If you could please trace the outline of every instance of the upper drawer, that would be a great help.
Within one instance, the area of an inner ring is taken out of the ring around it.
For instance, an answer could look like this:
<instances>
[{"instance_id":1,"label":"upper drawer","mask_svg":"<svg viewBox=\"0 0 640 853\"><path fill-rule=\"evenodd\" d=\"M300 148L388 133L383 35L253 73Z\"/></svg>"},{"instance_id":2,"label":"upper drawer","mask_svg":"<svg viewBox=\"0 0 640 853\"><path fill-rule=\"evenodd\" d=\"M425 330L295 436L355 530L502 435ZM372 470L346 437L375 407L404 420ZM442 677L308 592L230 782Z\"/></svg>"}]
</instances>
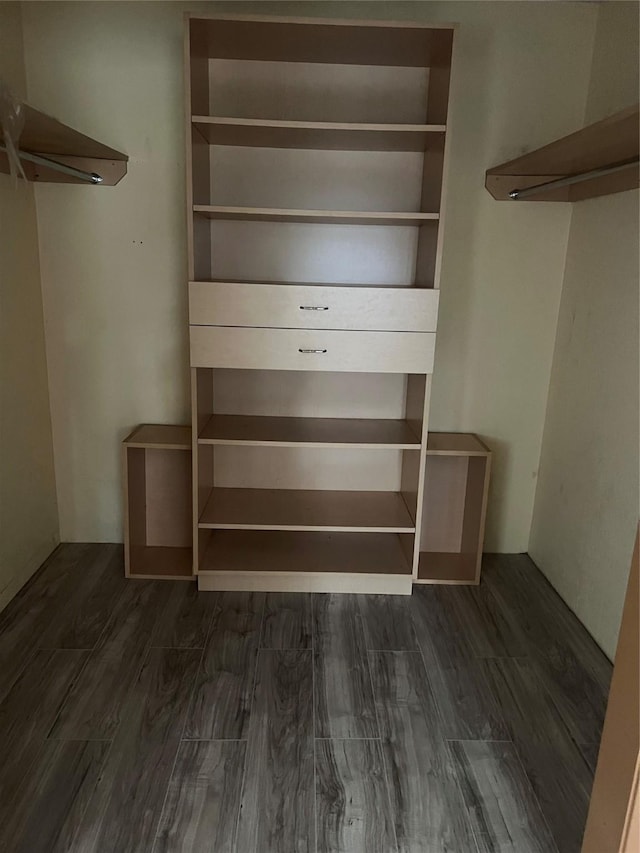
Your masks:
<instances>
[{"instance_id":1,"label":"upper drawer","mask_svg":"<svg viewBox=\"0 0 640 853\"><path fill-rule=\"evenodd\" d=\"M196 326L190 326L190 343L191 365L195 367L218 367L252 369L333 371L385 373L432 373L436 335L432 333L313 330Z\"/></svg>"},{"instance_id":2,"label":"upper drawer","mask_svg":"<svg viewBox=\"0 0 640 853\"><path fill-rule=\"evenodd\" d=\"M190 323L196 325L246 326L292 328L432 332L436 331L439 291L419 288L231 283L191 282L189 286Z\"/></svg>"}]
</instances>

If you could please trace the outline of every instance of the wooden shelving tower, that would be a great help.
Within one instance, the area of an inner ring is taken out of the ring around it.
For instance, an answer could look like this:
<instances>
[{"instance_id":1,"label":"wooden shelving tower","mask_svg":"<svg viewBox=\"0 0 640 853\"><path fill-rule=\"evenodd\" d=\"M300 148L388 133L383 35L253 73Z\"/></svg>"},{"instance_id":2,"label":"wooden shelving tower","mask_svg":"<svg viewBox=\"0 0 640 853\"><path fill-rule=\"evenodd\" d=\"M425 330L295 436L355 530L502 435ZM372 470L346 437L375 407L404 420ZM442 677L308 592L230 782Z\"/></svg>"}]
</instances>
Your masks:
<instances>
[{"instance_id":1,"label":"wooden shelving tower","mask_svg":"<svg viewBox=\"0 0 640 853\"><path fill-rule=\"evenodd\" d=\"M202 589L300 590L410 593L413 580L426 578L420 555L430 387L437 321L443 217L442 198L447 155L447 118L453 27L402 23L220 15L187 18L186 67L190 349L191 353L194 571Z\"/></svg>"}]
</instances>

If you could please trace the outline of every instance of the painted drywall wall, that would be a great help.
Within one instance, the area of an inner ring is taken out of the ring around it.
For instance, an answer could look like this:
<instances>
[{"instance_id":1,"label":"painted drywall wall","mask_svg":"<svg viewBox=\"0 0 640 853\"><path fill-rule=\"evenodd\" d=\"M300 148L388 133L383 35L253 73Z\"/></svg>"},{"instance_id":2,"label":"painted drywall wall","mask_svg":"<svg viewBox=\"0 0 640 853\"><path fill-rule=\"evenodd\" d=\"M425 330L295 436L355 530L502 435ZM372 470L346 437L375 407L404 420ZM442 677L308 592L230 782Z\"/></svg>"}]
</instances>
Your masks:
<instances>
[{"instance_id":1,"label":"painted drywall wall","mask_svg":"<svg viewBox=\"0 0 640 853\"><path fill-rule=\"evenodd\" d=\"M58 525L40 279L36 214L33 187L0 173L0 610L7 603L50 553L58 542ZM0 76L18 97L25 98L25 77L20 6L16 3L1 3L0 8Z\"/></svg>"},{"instance_id":2,"label":"painted drywall wall","mask_svg":"<svg viewBox=\"0 0 640 853\"><path fill-rule=\"evenodd\" d=\"M129 174L117 188L40 186L36 189L61 531L64 539L117 540L122 537L119 440L139 421L180 422L188 418L185 215L184 210L182 68L183 11L188 10L459 21L449 123L452 141L440 322L432 400L431 429L478 431L495 451L486 547L503 552L527 549L570 216L567 207L546 204L513 206L493 201L484 188L484 170L582 125L597 14L592 4L499 2L389 3L348 2L260 3L32 3L24 5L28 85L32 101L131 156Z\"/></svg>"},{"instance_id":3,"label":"painted drywall wall","mask_svg":"<svg viewBox=\"0 0 640 853\"><path fill-rule=\"evenodd\" d=\"M638 299L639 295L638 190L574 204L569 240L530 547L531 556L610 657L614 655L638 519L639 503ZM600 5L586 122L595 121L638 100L638 6L634 3L611 3Z\"/></svg>"}]
</instances>

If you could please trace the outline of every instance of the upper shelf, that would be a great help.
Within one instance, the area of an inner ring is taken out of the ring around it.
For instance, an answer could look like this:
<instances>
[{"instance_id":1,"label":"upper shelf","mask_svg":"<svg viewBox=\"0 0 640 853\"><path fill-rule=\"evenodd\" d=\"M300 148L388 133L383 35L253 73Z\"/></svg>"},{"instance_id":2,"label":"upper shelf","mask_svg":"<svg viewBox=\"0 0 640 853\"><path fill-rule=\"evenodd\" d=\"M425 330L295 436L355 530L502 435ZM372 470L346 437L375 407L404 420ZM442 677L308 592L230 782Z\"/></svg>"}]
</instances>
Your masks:
<instances>
[{"instance_id":1,"label":"upper shelf","mask_svg":"<svg viewBox=\"0 0 640 853\"><path fill-rule=\"evenodd\" d=\"M202 116L193 116L192 123L211 145L333 150L394 151L425 151L442 145L446 126L421 124L387 124L291 121Z\"/></svg>"},{"instance_id":2,"label":"upper shelf","mask_svg":"<svg viewBox=\"0 0 640 853\"><path fill-rule=\"evenodd\" d=\"M640 106L634 105L617 113L525 155L495 167L486 172L486 188L496 200L514 200L510 194L517 190L530 190L518 195L515 200L548 201L576 201L624 191L640 187L640 172L638 167Z\"/></svg>"},{"instance_id":3,"label":"upper shelf","mask_svg":"<svg viewBox=\"0 0 640 853\"><path fill-rule=\"evenodd\" d=\"M111 186L117 184L126 175L128 156L83 134L47 115L23 103L24 124L17 143L20 152L30 155L41 155L48 160L88 175L95 173L102 181L92 181L81 176L58 171L55 166L40 162L36 163L21 157L22 166L27 179L31 181L65 183L100 183ZM0 172L10 173L8 155L1 149L0 154ZM0 126L3 146L5 140Z\"/></svg>"},{"instance_id":4,"label":"upper shelf","mask_svg":"<svg viewBox=\"0 0 640 853\"><path fill-rule=\"evenodd\" d=\"M216 15L212 18L191 17L190 24L192 45L197 48L198 55L219 59L396 66L407 67L445 67L451 64L453 25L429 25L407 22L350 20L292 17Z\"/></svg>"}]
</instances>

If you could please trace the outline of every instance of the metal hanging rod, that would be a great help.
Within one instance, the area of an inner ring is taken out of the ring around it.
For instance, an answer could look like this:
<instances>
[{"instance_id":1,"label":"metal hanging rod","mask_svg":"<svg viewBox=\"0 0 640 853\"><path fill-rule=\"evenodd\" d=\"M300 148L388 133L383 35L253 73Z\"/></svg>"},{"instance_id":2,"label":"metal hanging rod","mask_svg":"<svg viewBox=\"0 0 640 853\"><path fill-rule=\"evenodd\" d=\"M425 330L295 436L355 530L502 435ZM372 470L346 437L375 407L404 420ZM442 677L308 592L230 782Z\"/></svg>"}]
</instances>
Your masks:
<instances>
[{"instance_id":1,"label":"metal hanging rod","mask_svg":"<svg viewBox=\"0 0 640 853\"><path fill-rule=\"evenodd\" d=\"M58 172L72 176L91 184L99 184L103 182L103 177L96 173L83 171L43 156L20 150L16 151L21 160L22 159L35 164L44 166ZM7 152L7 147L0 143L0 150Z\"/></svg>"},{"instance_id":2,"label":"metal hanging rod","mask_svg":"<svg viewBox=\"0 0 640 853\"><path fill-rule=\"evenodd\" d=\"M616 173L638 165L640 160L636 157L635 159L614 165L596 169L583 173L579 173L550 181L523 189L514 189L509 194L510 199L523 199L536 194L544 190L559 188L571 185L595 178L604 176Z\"/></svg>"}]
</instances>

